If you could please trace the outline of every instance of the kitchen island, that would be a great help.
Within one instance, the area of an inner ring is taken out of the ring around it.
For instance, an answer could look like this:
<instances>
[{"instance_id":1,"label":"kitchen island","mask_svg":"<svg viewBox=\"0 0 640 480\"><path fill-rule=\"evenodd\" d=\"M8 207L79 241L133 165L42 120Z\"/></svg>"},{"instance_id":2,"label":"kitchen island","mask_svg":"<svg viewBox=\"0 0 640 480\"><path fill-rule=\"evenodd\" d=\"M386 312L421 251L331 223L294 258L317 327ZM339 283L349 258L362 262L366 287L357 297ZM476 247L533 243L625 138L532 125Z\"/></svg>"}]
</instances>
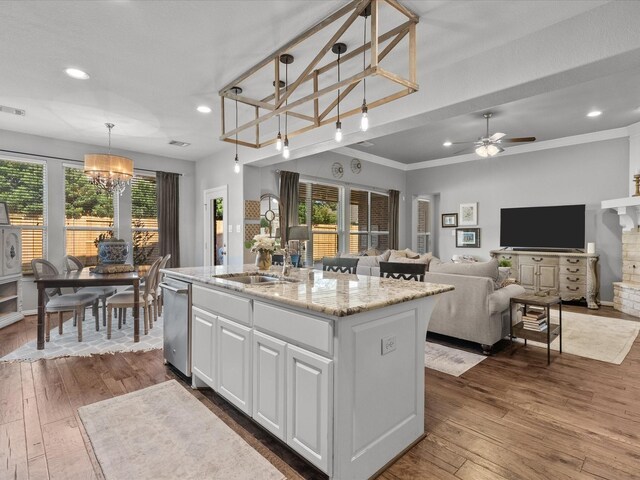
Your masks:
<instances>
[{"instance_id":1,"label":"kitchen island","mask_svg":"<svg viewBox=\"0 0 640 480\"><path fill-rule=\"evenodd\" d=\"M336 479L364 479L372 476L424 436L424 345L429 319L439 294L453 290L453 286L299 269L294 269L285 277L276 270L258 272L254 266L200 267L163 270L166 276L191 283L191 342L192 380L194 388L208 386L329 476Z\"/></svg>"}]
</instances>

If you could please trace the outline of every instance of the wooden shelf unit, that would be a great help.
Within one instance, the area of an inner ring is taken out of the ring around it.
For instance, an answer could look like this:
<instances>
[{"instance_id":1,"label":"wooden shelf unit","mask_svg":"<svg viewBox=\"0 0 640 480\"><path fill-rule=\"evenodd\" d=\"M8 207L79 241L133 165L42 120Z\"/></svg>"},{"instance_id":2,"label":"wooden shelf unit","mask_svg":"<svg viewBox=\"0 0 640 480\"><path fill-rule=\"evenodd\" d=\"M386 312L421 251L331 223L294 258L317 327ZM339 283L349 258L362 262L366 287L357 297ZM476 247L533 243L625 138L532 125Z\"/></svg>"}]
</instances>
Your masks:
<instances>
[{"instance_id":1,"label":"wooden shelf unit","mask_svg":"<svg viewBox=\"0 0 640 480\"><path fill-rule=\"evenodd\" d=\"M21 255L21 233L19 229L7 227L0 227L0 328L4 327L22 319L22 276L21 272L22 268Z\"/></svg>"}]
</instances>

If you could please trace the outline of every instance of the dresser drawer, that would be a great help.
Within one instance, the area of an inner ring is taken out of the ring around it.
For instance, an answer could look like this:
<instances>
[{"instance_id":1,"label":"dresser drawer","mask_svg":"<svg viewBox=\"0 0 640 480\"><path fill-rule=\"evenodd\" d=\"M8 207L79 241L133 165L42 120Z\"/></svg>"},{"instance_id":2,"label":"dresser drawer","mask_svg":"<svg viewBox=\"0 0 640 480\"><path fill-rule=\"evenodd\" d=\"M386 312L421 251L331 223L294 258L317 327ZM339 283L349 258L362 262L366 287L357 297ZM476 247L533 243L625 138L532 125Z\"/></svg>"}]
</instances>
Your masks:
<instances>
[{"instance_id":1,"label":"dresser drawer","mask_svg":"<svg viewBox=\"0 0 640 480\"><path fill-rule=\"evenodd\" d=\"M579 274L561 273L560 276L560 285L586 285L586 275Z\"/></svg>"},{"instance_id":2,"label":"dresser drawer","mask_svg":"<svg viewBox=\"0 0 640 480\"><path fill-rule=\"evenodd\" d=\"M332 356L333 346L333 331L331 322L258 302L254 302L254 327L264 331L282 339L296 343L301 346L309 347Z\"/></svg>"},{"instance_id":3,"label":"dresser drawer","mask_svg":"<svg viewBox=\"0 0 640 480\"><path fill-rule=\"evenodd\" d=\"M567 265L565 264L560 266L560 270L559 271L561 280L566 276L587 275L587 270L586 266L574 265Z\"/></svg>"},{"instance_id":4,"label":"dresser drawer","mask_svg":"<svg viewBox=\"0 0 640 480\"><path fill-rule=\"evenodd\" d=\"M537 255L520 255L517 262L521 265L525 264L536 265L536 264L541 265L558 265L558 257L551 256Z\"/></svg>"},{"instance_id":5,"label":"dresser drawer","mask_svg":"<svg viewBox=\"0 0 640 480\"><path fill-rule=\"evenodd\" d=\"M585 258L575 257L560 257L560 265L563 266L576 266L585 267L587 263Z\"/></svg>"},{"instance_id":6,"label":"dresser drawer","mask_svg":"<svg viewBox=\"0 0 640 480\"><path fill-rule=\"evenodd\" d=\"M581 298L586 296L586 285L575 285L561 284L559 293L563 299L576 298Z\"/></svg>"},{"instance_id":7,"label":"dresser drawer","mask_svg":"<svg viewBox=\"0 0 640 480\"><path fill-rule=\"evenodd\" d=\"M192 292L192 304L197 307L213 312L217 313L225 317L246 325L251 327L251 301L243 298L206 288L197 285L193 285Z\"/></svg>"}]
</instances>

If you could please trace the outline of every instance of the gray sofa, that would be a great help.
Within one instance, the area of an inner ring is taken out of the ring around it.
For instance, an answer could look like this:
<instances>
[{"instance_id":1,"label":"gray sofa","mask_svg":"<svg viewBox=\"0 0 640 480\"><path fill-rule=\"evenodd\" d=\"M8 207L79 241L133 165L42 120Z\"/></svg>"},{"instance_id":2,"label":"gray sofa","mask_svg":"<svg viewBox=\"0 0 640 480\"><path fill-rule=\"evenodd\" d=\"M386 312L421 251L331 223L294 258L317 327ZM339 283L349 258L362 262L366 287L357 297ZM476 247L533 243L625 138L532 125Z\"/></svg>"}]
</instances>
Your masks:
<instances>
[{"instance_id":1,"label":"gray sofa","mask_svg":"<svg viewBox=\"0 0 640 480\"><path fill-rule=\"evenodd\" d=\"M440 334L481 344L484 353L489 354L493 345L509 334L509 307L511 298L525 293L524 287L516 284L500 286L498 265L496 259L486 262L456 264L452 263L443 263L434 257L428 264L428 270L425 276L425 282L448 284L454 285L455 290L442 295L435 307L429 325L429 332ZM360 257L357 270L358 274L379 276L379 261L397 261L387 251L378 256Z\"/></svg>"}]
</instances>

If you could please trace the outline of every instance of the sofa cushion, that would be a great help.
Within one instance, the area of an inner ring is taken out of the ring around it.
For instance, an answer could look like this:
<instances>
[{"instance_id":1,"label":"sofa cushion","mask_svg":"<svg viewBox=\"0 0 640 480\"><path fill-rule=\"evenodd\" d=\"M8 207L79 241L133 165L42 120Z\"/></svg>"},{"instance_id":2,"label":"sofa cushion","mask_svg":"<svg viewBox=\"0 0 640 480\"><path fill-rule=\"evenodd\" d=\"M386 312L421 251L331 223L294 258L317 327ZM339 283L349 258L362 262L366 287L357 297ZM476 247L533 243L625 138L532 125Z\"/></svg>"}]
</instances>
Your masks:
<instances>
[{"instance_id":1,"label":"sofa cushion","mask_svg":"<svg viewBox=\"0 0 640 480\"><path fill-rule=\"evenodd\" d=\"M364 267L378 267L380 261L387 261L391 253L391 250L388 250L379 255L373 256L361 255L357 254L345 253L340 255L341 258L359 258L358 267Z\"/></svg>"},{"instance_id":2,"label":"sofa cushion","mask_svg":"<svg viewBox=\"0 0 640 480\"><path fill-rule=\"evenodd\" d=\"M495 282L498 278L498 260L495 258L487 262L463 263L434 263L428 270L435 273L442 273L473 276L486 277L490 278Z\"/></svg>"},{"instance_id":3,"label":"sofa cushion","mask_svg":"<svg viewBox=\"0 0 640 480\"><path fill-rule=\"evenodd\" d=\"M389 259L389 262L396 263L423 263L427 265L427 269L428 271L428 266L432 258L432 253L430 252L420 255L414 258L410 258L402 255L402 251L400 255L394 255L394 252L392 252Z\"/></svg>"}]
</instances>

